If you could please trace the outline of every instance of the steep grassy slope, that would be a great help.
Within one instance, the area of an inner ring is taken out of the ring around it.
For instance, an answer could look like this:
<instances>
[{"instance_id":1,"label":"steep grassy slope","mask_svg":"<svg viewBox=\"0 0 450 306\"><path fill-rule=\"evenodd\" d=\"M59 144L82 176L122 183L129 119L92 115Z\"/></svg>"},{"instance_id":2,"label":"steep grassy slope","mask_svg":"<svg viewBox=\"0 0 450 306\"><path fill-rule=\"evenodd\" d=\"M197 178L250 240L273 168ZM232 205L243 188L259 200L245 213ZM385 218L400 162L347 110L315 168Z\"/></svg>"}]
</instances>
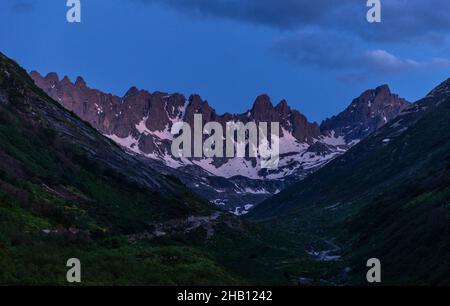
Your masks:
<instances>
[{"instance_id":1,"label":"steep grassy slope","mask_svg":"<svg viewBox=\"0 0 450 306\"><path fill-rule=\"evenodd\" d=\"M186 218L193 215L207 215L214 212L210 204L194 196L174 178L164 176L143 165L138 159L125 153L117 146L100 135L95 130L61 107L36 87L25 71L0 53L0 284L65 284L66 260L75 256L82 261L83 284L172 284L233 284L242 282L219 266L211 255L194 247L173 243L158 244L141 241L131 241L130 235L154 230L155 224L169 220Z\"/></svg>"},{"instance_id":2,"label":"steep grassy slope","mask_svg":"<svg viewBox=\"0 0 450 306\"><path fill-rule=\"evenodd\" d=\"M292 233L301 232L312 236L317 234L324 239L336 238L343 247L344 258L350 260L353 270L353 282L365 283L365 263L368 258L377 257L383 262L384 284L450 284L450 272L448 268L450 261L450 81L447 80L402 115L348 152L302 182L263 203L253 211L249 218L260 220L266 219L269 225L282 222L284 228Z\"/></svg>"}]
</instances>

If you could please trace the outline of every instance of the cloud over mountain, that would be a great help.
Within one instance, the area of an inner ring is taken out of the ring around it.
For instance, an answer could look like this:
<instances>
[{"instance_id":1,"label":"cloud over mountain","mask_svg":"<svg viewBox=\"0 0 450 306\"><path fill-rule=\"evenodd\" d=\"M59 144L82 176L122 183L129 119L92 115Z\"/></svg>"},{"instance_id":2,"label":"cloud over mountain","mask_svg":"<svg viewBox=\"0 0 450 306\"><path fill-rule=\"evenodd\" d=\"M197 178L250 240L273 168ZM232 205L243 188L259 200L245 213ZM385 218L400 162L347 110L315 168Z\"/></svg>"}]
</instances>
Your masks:
<instances>
[{"instance_id":1,"label":"cloud over mountain","mask_svg":"<svg viewBox=\"0 0 450 306\"><path fill-rule=\"evenodd\" d=\"M404 72L421 69L449 67L450 60L444 58L449 36L450 20L450 2L445 0L413 1L396 0L382 1L382 22L378 24L369 24L366 19L367 8L366 1L344 0L191 0L131 0L135 2L161 5L166 8L176 10L194 18L218 18L267 27L276 31L281 31L281 38L274 43L274 49L280 51L296 63L317 66L324 69L339 70L375 70L380 73ZM420 43L421 48L438 49L442 52L426 59L416 59L408 57L410 47Z\"/></svg>"},{"instance_id":2,"label":"cloud over mountain","mask_svg":"<svg viewBox=\"0 0 450 306\"><path fill-rule=\"evenodd\" d=\"M329 32L319 31L301 31L294 34L282 38L276 41L274 45L274 50L284 55L290 60L298 64L316 66L322 69L353 71L373 71L387 73L399 73L408 72L413 70L450 68L450 60L443 58L437 57L422 61L412 59L395 55L383 49L377 48L372 49L362 42L360 38L334 31Z\"/></svg>"},{"instance_id":3,"label":"cloud over mountain","mask_svg":"<svg viewBox=\"0 0 450 306\"><path fill-rule=\"evenodd\" d=\"M415 1L394 0L382 1L383 22L375 27L358 27L354 25L364 25L368 22L365 19L367 9L366 1L342 0L205 0L132 0L143 3L157 3L187 13L207 17L218 17L287 30L298 29L304 27L336 28L357 34L366 39L381 40L394 40L426 36L430 38L444 35L450 26L450 2L443 0Z\"/></svg>"}]
</instances>

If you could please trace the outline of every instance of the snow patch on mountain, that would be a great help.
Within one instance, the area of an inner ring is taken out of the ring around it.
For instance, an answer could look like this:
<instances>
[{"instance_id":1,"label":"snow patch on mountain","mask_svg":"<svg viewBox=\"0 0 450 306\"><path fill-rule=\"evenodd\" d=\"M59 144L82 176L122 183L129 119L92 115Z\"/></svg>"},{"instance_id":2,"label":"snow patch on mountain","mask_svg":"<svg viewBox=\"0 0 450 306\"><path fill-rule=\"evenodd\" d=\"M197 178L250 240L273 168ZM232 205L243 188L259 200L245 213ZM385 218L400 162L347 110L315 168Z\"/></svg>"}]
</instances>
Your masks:
<instances>
[{"instance_id":1,"label":"snow patch on mountain","mask_svg":"<svg viewBox=\"0 0 450 306\"><path fill-rule=\"evenodd\" d=\"M115 135L105 135L105 136L121 146L135 153L140 154L144 154L139 150L138 141L138 140L134 138L130 135L129 136L125 138L121 138Z\"/></svg>"}]
</instances>

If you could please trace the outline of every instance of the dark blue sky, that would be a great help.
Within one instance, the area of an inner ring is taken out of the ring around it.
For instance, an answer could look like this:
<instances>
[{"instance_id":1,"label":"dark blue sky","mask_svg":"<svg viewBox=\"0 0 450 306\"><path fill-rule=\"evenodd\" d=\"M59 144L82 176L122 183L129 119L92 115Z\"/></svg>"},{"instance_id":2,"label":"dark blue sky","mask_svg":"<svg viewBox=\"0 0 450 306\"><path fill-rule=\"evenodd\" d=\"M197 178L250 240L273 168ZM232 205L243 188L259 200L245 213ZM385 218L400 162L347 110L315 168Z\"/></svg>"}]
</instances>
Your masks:
<instances>
[{"instance_id":1,"label":"dark blue sky","mask_svg":"<svg viewBox=\"0 0 450 306\"><path fill-rule=\"evenodd\" d=\"M369 24L366 20L366 0L142 0L82 0L82 24L67 24L65 0L1 0L0 5L0 51L13 58L28 70L37 70L44 74L53 71L71 78L82 75L91 87L121 95L132 85L152 91L180 92L186 95L197 92L220 112L242 112L250 108L256 96L263 93L270 94L274 103L283 99L313 120L319 121L344 109L354 97L364 90L386 83L398 94L413 101L421 97L439 83L450 76L450 0L382 0L382 24Z\"/></svg>"}]
</instances>

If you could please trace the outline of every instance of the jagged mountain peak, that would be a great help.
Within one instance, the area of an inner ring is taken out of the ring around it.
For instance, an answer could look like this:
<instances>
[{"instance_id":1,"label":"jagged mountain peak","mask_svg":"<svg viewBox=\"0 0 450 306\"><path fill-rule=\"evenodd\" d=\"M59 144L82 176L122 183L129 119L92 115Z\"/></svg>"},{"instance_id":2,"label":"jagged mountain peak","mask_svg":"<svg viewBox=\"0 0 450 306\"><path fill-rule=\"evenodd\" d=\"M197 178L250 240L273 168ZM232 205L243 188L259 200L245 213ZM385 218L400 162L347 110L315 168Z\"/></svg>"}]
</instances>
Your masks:
<instances>
[{"instance_id":1,"label":"jagged mountain peak","mask_svg":"<svg viewBox=\"0 0 450 306\"><path fill-rule=\"evenodd\" d=\"M267 94L262 94L257 97L253 105L252 109L252 113L263 112L269 110L273 110L274 108L270 98Z\"/></svg>"},{"instance_id":2,"label":"jagged mountain peak","mask_svg":"<svg viewBox=\"0 0 450 306\"><path fill-rule=\"evenodd\" d=\"M216 121L216 111L209 105L208 101L204 101L199 94L194 94L189 97L187 106L185 110L184 119L186 121L193 126L194 114L202 114L203 123L210 121Z\"/></svg>"},{"instance_id":3,"label":"jagged mountain peak","mask_svg":"<svg viewBox=\"0 0 450 306\"><path fill-rule=\"evenodd\" d=\"M191 94L188 100L188 107L197 108L195 109L209 108L207 109L211 108L208 102L209 101L204 101L199 94Z\"/></svg>"},{"instance_id":4,"label":"jagged mountain peak","mask_svg":"<svg viewBox=\"0 0 450 306\"><path fill-rule=\"evenodd\" d=\"M405 109L411 105L409 102L395 94L392 93L388 85L382 85L376 88L368 90L362 93L359 97L354 99L350 105L344 111L337 115L325 120L321 125L321 129L322 133L333 133L338 136L344 137L347 142L352 142L361 140L400 114Z\"/></svg>"},{"instance_id":5,"label":"jagged mountain peak","mask_svg":"<svg viewBox=\"0 0 450 306\"><path fill-rule=\"evenodd\" d=\"M170 130L174 123L182 120L193 126L194 114L201 113L203 117L203 123L215 121L225 124L229 121L279 122L281 127L280 133L283 138L282 142L289 142L283 149L285 153L297 153L305 148L300 143L311 144L320 137L320 130L317 124L309 122L306 117L299 112L290 108L285 100L280 101L275 108L268 94L262 94L255 99L253 106L249 111L243 114L230 114L218 115L214 108L198 94L193 94L187 99L182 95L159 92L151 93L131 87L123 98L106 94L86 86L76 86L71 83L62 84L58 82L54 83L36 73L31 74L37 85L62 104L90 123L104 134L136 153L160 157L166 162L170 157L170 142L172 138ZM239 175L242 168L230 164L225 176ZM253 163L247 167L252 169L246 176L258 178L256 163ZM77 82L84 85L84 81L79 79ZM221 163L216 163L211 167L215 167ZM275 176L282 177L281 172ZM295 167L301 170L300 164ZM178 166L178 162L172 164Z\"/></svg>"},{"instance_id":6,"label":"jagged mountain peak","mask_svg":"<svg viewBox=\"0 0 450 306\"><path fill-rule=\"evenodd\" d=\"M125 148L132 154L136 154L160 161L178 174L185 183L202 194L207 193L210 200L228 200L227 207L232 208L245 197L248 204L255 204L284 186L304 178L347 150L353 143L345 142L339 129L323 132L317 123L312 123L300 112L291 108L286 100L281 100L275 107L267 93L256 98L251 109L243 114L227 113L219 116L215 109L198 94L192 94L189 98L177 93L156 92L152 93L132 86L123 97L106 94L98 90L89 88L81 78L77 79L74 84L69 81L58 81L56 74L43 77L37 73L30 73L35 83L58 102L89 123L103 134ZM258 158L242 159L238 158L188 159L177 160L171 154L171 145L173 138L170 130L176 122L184 121L194 127L194 116L198 113L202 114L203 123L215 121L224 126L231 121L252 122L280 122L280 166L274 171L263 171L260 167ZM367 120L368 113L374 109L385 109L379 106L398 99L386 85L364 92L344 113L350 114L358 109L362 114L348 118L340 113L339 117L345 119L342 124L349 122L361 129L369 129L364 133L356 136L362 138L377 128L380 122ZM235 184L231 184L225 195L212 185L198 184L206 178L237 180ZM392 103L393 110L391 115L387 114L386 119L400 111L397 103ZM255 184L263 184L261 188L254 188ZM370 100L374 107L366 107ZM193 180L192 175L198 177Z\"/></svg>"},{"instance_id":7,"label":"jagged mountain peak","mask_svg":"<svg viewBox=\"0 0 450 306\"><path fill-rule=\"evenodd\" d=\"M64 85L71 85L73 84L69 77L66 75L61 79L60 83Z\"/></svg>"},{"instance_id":8,"label":"jagged mountain peak","mask_svg":"<svg viewBox=\"0 0 450 306\"><path fill-rule=\"evenodd\" d=\"M84 79L80 76L79 75L76 79L75 84L75 86L83 88L85 88L87 85Z\"/></svg>"},{"instance_id":9,"label":"jagged mountain peak","mask_svg":"<svg viewBox=\"0 0 450 306\"><path fill-rule=\"evenodd\" d=\"M392 93L390 87L385 84L380 86L379 86L374 89L369 89L364 92L357 98L352 101L350 108L361 107L359 108L371 109L375 107L386 107L392 105L392 99L399 98L399 100L403 100L396 95Z\"/></svg>"},{"instance_id":10,"label":"jagged mountain peak","mask_svg":"<svg viewBox=\"0 0 450 306\"><path fill-rule=\"evenodd\" d=\"M284 114L284 115L288 114L291 110L291 109L288 104L286 100L282 99L275 107L275 108L280 114Z\"/></svg>"},{"instance_id":11,"label":"jagged mountain peak","mask_svg":"<svg viewBox=\"0 0 450 306\"><path fill-rule=\"evenodd\" d=\"M432 95L441 94L449 94L450 92L450 78L449 78L443 82L431 91L428 95L428 96Z\"/></svg>"},{"instance_id":12,"label":"jagged mountain peak","mask_svg":"<svg viewBox=\"0 0 450 306\"><path fill-rule=\"evenodd\" d=\"M51 81L59 81L59 77L57 73L53 72L49 72L46 76L47 79Z\"/></svg>"},{"instance_id":13,"label":"jagged mountain peak","mask_svg":"<svg viewBox=\"0 0 450 306\"><path fill-rule=\"evenodd\" d=\"M334 133L323 132L317 123L312 123L300 112L291 108L286 100L281 100L275 107L267 93L259 95L255 100L251 109L244 114L230 114L218 115L215 109L198 94L192 94L187 100L183 95L160 92L151 93L132 86L122 98L89 88L81 77L73 85L70 80L54 82L55 77L51 75L44 78L37 73L30 73L37 85L66 107L91 124L101 132L133 152L161 160L172 167L187 166L174 160L170 154L170 145L173 138L170 132L174 122L184 121L193 126L194 115L200 113L204 122L217 121L224 125L230 121L280 122L280 147L282 156L287 156L287 160L278 171L260 173L257 162L253 161L245 165L226 159L197 163L200 167L217 176L231 177L241 175L249 178L278 179L288 175L302 177L299 173L310 172L346 150L349 142L343 142L341 136L345 132L338 124L347 126L349 122L360 129L364 129L364 133L358 133L350 139L361 139L380 126L378 118L383 116L389 119L399 112L397 101L399 98L391 93L388 86L384 85L372 90L367 91L354 101L348 109L333 119L339 123L332 126ZM370 112L379 109L376 119L370 120ZM391 103L393 110L389 111L384 105ZM316 142L324 142L322 146ZM322 128L327 126L323 123Z\"/></svg>"},{"instance_id":14,"label":"jagged mountain peak","mask_svg":"<svg viewBox=\"0 0 450 306\"><path fill-rule=\"evenodd\" d=\"M390 94L391 92L389 85L385 84L378 86L375 90L376 94L385 93Z\"/></svg>"},{"instance_id":15,"label":"jagged mountain peak","mask_svg":"<svg viewBox=\"0 0 450 306\"><path fill-rule=\"evenodd\" d=\"M37 71L34 70L30 72L30 77L31 75L32 79L44 79L49 82L54 84L58 82L59 82L59 78L58 74L54 72L50 72L44 77Z\"/></svg>"},{"instance_id":16,"label":"jagged mountain peak","mask_svg":"<svg viewBox=\"0 0 450 306\"><path fill-rule=\"evenodd\" d=\"M124 97L127 97L134 96L140 93L140 90L135 86L133 86L129 88L127 92L126 92Z\"/></svg>"}]
</instances>

